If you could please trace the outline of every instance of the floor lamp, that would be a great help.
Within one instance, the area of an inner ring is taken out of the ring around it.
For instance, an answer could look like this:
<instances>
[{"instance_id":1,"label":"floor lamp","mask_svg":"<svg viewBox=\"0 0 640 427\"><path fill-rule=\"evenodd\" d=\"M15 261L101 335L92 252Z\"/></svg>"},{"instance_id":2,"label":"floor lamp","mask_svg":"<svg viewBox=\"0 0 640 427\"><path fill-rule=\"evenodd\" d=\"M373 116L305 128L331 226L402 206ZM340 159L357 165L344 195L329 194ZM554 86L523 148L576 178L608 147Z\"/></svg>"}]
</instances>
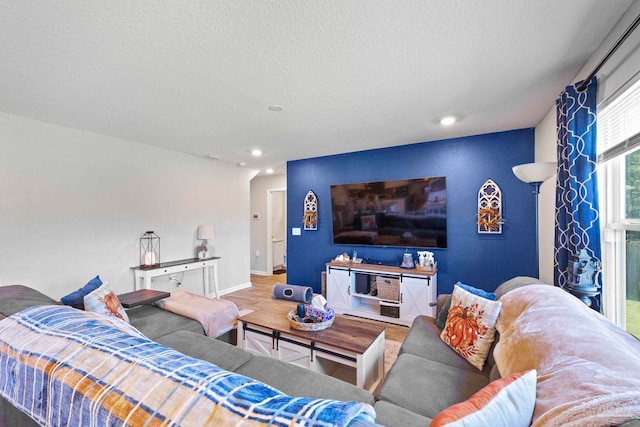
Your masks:
<instances>
[{"instance_id":1,"label":"floor lamp","mask_svg":"<svg viewBox=\"0 0 640 427\"><path fill-rule=\"evenodd\" d=\"M535 194L535 216L536 220L535 239L535 254L537 275L539 278L539 248L538 199L540 191L540 187L543 182L556 174L556 162L536 162L514 166L512 169L516 177L522 181L531 185L533 194Z\"/></svg>"}]
</instances>

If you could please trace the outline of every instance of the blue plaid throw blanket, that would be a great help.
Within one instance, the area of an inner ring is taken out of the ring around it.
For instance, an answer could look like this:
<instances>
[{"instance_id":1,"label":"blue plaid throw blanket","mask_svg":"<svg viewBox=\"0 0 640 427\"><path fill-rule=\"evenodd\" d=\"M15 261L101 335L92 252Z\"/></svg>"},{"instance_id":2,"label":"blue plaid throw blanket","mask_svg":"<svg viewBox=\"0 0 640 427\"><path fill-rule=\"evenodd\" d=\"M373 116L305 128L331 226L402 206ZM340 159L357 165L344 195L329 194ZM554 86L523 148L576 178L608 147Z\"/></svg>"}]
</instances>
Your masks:
<instances>
[{"instance_id":1,"label":"blue plaid throw blanket","mask_svg":"<svg viewBox=\"0 0 640 427\"><path fill-rule=\"evenodd\" d=\"M364 403L290 397L261 382L227 371L207 362L187 356L148 339L131 326L121 321L63 306L44 306L30 308L0 321L0 395L43 426L243 426L258 425L281 426L326 426L371 425L376 414L371 406Z\"/></svg>"}]
</instances>

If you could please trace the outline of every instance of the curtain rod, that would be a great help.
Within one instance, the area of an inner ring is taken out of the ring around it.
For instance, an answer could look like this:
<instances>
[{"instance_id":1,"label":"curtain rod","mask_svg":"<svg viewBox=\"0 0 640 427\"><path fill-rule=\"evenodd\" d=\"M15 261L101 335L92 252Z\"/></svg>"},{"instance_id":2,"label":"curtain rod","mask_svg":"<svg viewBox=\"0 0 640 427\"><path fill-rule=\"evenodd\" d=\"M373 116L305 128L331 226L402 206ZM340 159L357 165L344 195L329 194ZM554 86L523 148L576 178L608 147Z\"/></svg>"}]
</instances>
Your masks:
<instances>
[{"instance_id":1,"label":"curtain rod","mask_svg":"<svg viewBox=\"0 0 640 427\"><path fill-rule=\"evenodd\" d=\"M583 82L577 87L577 91L584 91L586 88L589 82L597 73L601 68L610 58L615 52L619 48L635 29L640 23L640 15L638 15L633 22L620 37L613 46L595 68Z\"/></svg>"}]
</instances>

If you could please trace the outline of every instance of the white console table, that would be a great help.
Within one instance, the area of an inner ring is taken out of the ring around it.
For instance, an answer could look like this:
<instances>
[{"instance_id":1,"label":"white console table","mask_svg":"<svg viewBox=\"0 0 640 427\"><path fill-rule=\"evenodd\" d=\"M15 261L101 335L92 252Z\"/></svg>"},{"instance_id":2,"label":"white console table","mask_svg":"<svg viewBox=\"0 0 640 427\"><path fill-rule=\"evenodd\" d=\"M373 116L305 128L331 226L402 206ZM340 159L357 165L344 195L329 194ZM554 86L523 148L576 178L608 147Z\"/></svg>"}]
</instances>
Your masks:
<instances>
[{"instance_id":1,"label":"white console table","mask_svg":"<svg viewBox=\"0 0 640 427\"><path fill-rule=\"evenodd\" d=\"M210 275L212 275L215 294L216 299L220 298L218 286L217 271L217 262L221 257L211 257L206 259L192 258L175 261L161 263L157 266L135 266L130 268L134 271L134 290L143 289L150 289L152 278L160 276L178 273L198 269L203 269L203 285L204 295L208 297L210 293Z\"/></svg>"}]
</instances>

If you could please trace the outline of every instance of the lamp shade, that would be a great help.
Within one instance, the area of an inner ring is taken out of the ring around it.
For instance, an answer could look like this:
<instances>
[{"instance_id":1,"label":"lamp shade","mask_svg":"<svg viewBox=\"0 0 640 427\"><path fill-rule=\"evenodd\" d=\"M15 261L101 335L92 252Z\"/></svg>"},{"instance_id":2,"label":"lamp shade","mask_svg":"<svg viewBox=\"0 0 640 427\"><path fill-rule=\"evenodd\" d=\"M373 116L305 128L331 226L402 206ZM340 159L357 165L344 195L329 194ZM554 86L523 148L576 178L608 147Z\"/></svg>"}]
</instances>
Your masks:
<instances>
[{"instance_id":1,"label":"lamp shade","mask_svg":"<svg viewBox=\"0 0 640 427\"><path fill-rule=\"evenodd\" d=\"M514 166L512 169L517 178L526 183L539 183L544 181L553 176L556 172L556 162L537 162L535 163L531 163Z\"/></svg>"},{"instance_id":2,"label":"lamp shade","mask_svg":"<svg viewBox=\"0 0 640 427\"><path fill-rule=\"evenodd\" d=\"M213 225L200 225L198 228L198 237L196 237L200 240L210 240L214 239L214 234Z\"/></svg>"}]
</instances>

